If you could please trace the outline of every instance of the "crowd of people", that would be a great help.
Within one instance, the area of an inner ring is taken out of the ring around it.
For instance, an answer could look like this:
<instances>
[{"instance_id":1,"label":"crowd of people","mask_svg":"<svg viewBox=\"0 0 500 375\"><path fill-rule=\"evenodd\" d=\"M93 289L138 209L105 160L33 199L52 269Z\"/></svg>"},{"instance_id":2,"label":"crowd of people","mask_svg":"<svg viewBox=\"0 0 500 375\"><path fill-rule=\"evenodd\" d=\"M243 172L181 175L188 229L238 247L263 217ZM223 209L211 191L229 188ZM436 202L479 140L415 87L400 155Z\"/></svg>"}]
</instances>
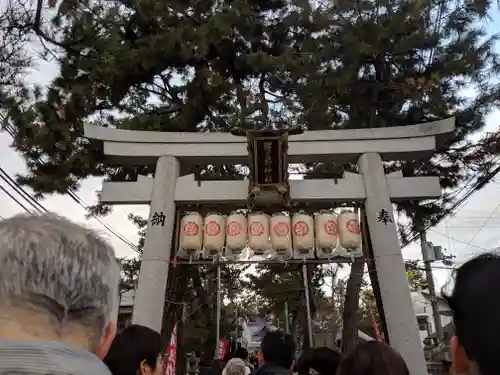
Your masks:
<instances>
[{"instance_id":1,"label":"crowd of people","mask_svg":"<svg viewBox=\"0 0 500 375\"><path fill-rule=\"evenodd\" d=\"M21 216L0 220L0 374L49 375L159 375L163 373L164 347L159 333L146 327L131 325L116 336L120 270L111 246L94 231L53 215ZM494 296L500 288L500 256L486 253L468 261L456 270L453 292L445 297L452 311L456 333L450 344L454 374L495 375L498 334L497 325L500 303ZM295 358L296 347L291 336L278 331L266 333L257 359L249 358L247 350L240 348L220 367L221 375L328 375L409 375L409 370L397 350L382 342L375 341L360 343L351 352L343 353L327 348L315 348L304 351L299 358Z\"/></svg>"}]
</instances>

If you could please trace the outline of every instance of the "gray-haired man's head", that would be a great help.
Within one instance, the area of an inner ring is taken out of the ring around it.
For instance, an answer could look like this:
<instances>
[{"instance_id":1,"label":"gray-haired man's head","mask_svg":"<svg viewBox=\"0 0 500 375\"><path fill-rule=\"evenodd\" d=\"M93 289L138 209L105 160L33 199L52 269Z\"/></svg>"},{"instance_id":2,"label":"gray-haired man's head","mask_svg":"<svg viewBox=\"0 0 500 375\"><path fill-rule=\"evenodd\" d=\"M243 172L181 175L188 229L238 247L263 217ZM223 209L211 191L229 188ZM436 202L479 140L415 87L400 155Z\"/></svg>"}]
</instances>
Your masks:
<instances>
[{"instance_id":1,"label":"gray-haired man's head","mask_svg":"<svg viewBox=\"0 0 500 375\"><path fill-rule=\"evenodd\" d=\"M112 247L95 232L62 218L51 215L32 216L20 215L0 221L0 318L5 320L0 323L0 338L53 339L68 341L74 344L86 346L100 356L104 356L108 345L115 333L115 325L113 321L118 308L118 287L120 270Z\"/></svg>"}]
</instances>

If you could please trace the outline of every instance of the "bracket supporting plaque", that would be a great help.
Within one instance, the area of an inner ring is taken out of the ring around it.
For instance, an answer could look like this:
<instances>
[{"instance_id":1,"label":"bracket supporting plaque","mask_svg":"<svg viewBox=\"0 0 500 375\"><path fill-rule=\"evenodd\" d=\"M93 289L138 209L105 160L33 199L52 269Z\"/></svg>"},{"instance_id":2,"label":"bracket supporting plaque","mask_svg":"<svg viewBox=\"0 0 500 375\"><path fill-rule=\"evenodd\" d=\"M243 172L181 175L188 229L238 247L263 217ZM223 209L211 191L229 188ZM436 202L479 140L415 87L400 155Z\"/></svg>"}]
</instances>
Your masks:
<instances>
[{"instance_id":1,"label":"bracket supporting plaque","mask_svg":"<svg viewBox=\"0 0 500 375\"><path fill-rule=\"evenodd\" d=\"M232 134L238 136L245 136L247 140L247 147L249 158L249 178L248 199L249 205L254 207L275 205L287 207L290 206L290 188L288 170L288 139L289 135L297 135L303 133L302 127L294 127L276 130L267 129L261 130L237 128L231 131Z\"/></svg>"}]
</instances>

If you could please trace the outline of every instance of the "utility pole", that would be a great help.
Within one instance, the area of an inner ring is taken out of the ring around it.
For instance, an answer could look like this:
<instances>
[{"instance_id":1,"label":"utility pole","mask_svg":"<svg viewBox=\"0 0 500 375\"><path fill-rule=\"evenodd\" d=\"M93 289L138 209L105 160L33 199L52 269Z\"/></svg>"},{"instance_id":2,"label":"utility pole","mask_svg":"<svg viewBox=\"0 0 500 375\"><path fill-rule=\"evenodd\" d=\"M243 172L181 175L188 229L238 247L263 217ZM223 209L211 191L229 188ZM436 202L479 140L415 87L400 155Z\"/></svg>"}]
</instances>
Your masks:
<instances>
[{"instance_id":1,"label":"utility pole","mask_svg":"<svg viewBox=\"0 0 500 375\"><path fill-rule=\"evenodd\" d=\"M238 307L235 307L235 314L236 318L235 319L236 325L235 334L236 342L238 342L239 336L239 322L240 324L239 315Z\"/></svg>"},{"instance_id":2,"label":"utility pole","mask_svg":"<svg viewBox=\"0 0 500 375\"><path fill-rule=\"evenodd\" d=\"M186 324L187 317L188 307L186 302L183 302L182 305L182 315L181 320L183 325Z\"/></svg>"},{"instance_id":3,"label":"utility pole","mask_svg":"<svg viewBox=\"0 0 500 375\"><path fill-rule=\"evenodd\" d=\"M335 291L336 285L335 285L338 268L338 263L336 268L334 265L330 265L331 280L331 290L332 304L334 301Z\"/></svg>"},{"instance_id":4,"label":"utility pole","mask_svg":"<svg viewBox=\"0 0 500 375\"><path fill-rule=\"evenodd\" d=\"M287 334L291 333L289 331L289 316L288 303L286 300L284 303L284 311L285 329L285 333Z\"/></svg>"},{"instance_id":5,"label":"utility pole","mask_svg":"<svg viewBox=\"0 0 500 375\"><path fill-rule=\"evenodd\" d=\"M304 263L302 267L303 273L304 290L305 294L306 312L308 331L309 348L313 348L314 346L313 341L312 320L310 300L310 292L309 287L308 270L307 265Z\"/></svg>"},{"instance_id":6,"label":"utility pole","mask_svg":"<svg viewBox=\"0 0 500 375\"><path fill-rule=\"evenodd\" d=\"M219 262L217 265L217 292L216 321L216 338L215 353L214 358L217 359L221 359L223 358L219 358L219 347L220 335L221 313L221 306L222 302L221 289L221 267Z\"/></svg>"},{"instance_id":7,"label":"utility pole","mask_svg":"<svg viewBox=\"0 0 500 375\"><path fill-rule=\"evenodd\" d=\"M431 263L435 259L434 252L434 247L431 243L427 242L427 239L425 229L420 232L420 238L422 254L424 263L427 281L428 288L431 301L431 304L436 334L438 346L443 344L444 339L444 335L443 330L439 308L438 300L436 294L434 281L432 272Z\"/></svg>"}]
</instances>

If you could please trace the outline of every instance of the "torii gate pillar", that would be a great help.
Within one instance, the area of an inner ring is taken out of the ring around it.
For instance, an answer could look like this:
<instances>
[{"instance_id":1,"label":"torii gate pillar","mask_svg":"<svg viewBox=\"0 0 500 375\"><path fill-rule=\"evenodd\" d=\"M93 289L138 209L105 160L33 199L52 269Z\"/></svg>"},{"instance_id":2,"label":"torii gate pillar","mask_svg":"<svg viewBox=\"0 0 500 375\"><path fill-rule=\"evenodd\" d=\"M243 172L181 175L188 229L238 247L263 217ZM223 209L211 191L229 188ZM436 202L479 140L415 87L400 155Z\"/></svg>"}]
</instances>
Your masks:
<instances>
[{"instance_id":1,"label":"torii gate pillar","mask_svg":"<svg viewBox=\"0 0 500 375\"><path fill-rule=\"evenodd\" d=\"M426 365L412 301L404 261L398 236L387 182L380 155L376 153L367 153L360 156L358 163L359 169L364 178L366 193L365 210L370 237L372 244L374 258L387 329L389 343L400 352L412 374L427 375ZM387 215L383 221L380 215L382 211Z\"/></svg>"},{"instance_id":2,"label":"torii gate pillar","mask_svg":"<svg viewBox=\"0 0 500 375\"><path fill-rule=\"evenodd\" d=\"M161 332L166 290L175 220L175 198L176 182L180 172L179 162L174 156L160 156L157 162L151 197L151 203L147 231L142 257L138 284L135 296L132 323L148 327L156 331ZM162 217L153 217L160 214Z\"/></svg>"}]
</instances>

